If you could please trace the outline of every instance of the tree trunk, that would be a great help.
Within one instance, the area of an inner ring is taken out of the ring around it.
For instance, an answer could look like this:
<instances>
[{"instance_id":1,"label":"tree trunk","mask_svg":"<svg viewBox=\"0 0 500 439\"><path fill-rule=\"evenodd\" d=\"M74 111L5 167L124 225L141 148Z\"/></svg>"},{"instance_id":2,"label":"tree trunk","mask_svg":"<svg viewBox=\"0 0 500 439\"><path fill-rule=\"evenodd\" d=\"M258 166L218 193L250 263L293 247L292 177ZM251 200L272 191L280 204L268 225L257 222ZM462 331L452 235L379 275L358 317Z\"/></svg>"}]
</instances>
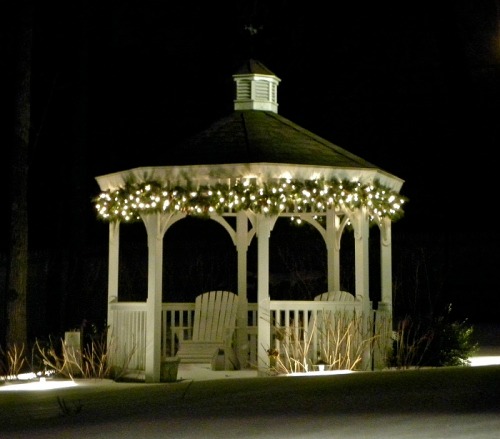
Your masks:
<instances>
[{"instance_id":1,"label":"tree trunk","mask_svg":"<svg viewBox=\"0 0 500 439\"><path fill-rule=\"evenodd\" d=\"M32 32L32 17L33 11L30 1L22 2L19 8L17 31L15 36L16 48L15 101L14 137L10 149L10 227L9 254L7 278L7 315L6 342L7 346L25 347L27 343L27 300L28 254L28 206L27 199L28 177L28 158L30 134L31 66Z\"/></svg>"}]
</instances>

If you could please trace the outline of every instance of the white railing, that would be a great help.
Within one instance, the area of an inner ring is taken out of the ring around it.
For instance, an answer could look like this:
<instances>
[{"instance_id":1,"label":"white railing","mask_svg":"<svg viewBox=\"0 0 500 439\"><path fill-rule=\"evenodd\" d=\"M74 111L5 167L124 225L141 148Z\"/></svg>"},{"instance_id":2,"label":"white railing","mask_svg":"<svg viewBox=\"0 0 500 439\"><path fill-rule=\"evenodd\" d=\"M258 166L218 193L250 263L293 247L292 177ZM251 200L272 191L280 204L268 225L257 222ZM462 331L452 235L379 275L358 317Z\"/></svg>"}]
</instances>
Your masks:
<instances>
[{"instance_id":1,"label":"white railing","mask_svg":"<svg viewBox=\"0 0 500 439\"><path fill-rule=\"evenodd\" d=\"M110 304L110 322L112 322L109 337L111 361L114 365L123 368L140 371L145 370L146 320L146 302L117 302ZM177 350L177 341L173 335L172 327L182 327L187 328L187 337L191 336L189 330L193 325L195 303L163 303L162 308L161 333L161 357L173 356ZM248 354L251 364L257 360L257 344L256 331L249 330ZM257 328L257 304L248 304L248 326Z\"/></svg>"},{"instance_id":2,"label":"white railing","mask_svg":"<svg viewBox=\"0 0 500 439\"><path fill-rule=\"evenodd\" d=\"M326 322L325 313L334 316L340 314L350 313L361 315L362 311L362 301L355 302L351 301L345 302L309 301L271 301L270 306L271 316L272 338L273 347L280 351L283 343L277 335L280 334L286 334L292 339L298 343L308 342L310 354L312 355L318 352L318 340L320 331L314 329L322 322ZM311 360L316 360L312 356Z\"/></svg>"},{"instance_id":3,"label":"white railing","mask_svg":"<svg viewBox=\"0 0 500 439\"><path fill-rule=\"evenodd\" d=\"M312 324L317 324L325 313L336 313L348 310L361 313L362 302L288 301L270 301L270 316L271 338L273 345L269 347L280 348L281 341L276 337L276 328L293 335L294 340L304 340L307 334L314 334L310 338L310 352L315 354L318 350L319 344L318 331L311 333ZM133 370L145 370L146 320L146 304L142 302L118 302L110 305L112 326L110 330L110 339L112 343L111 357L114 365ZM163 303L162 308L161 335L161 357L174 356L177 349L176 340L172 331L172 327L193 327L195 303ZM243 367L256 366L258 362L258 342L257 337L258 315L258 305L254 303L248 303L248 319L245 327L238 323L237 330L244 330L246 334L246 346L242 348L235 344L234 349L241 356L246 354L247 360ZM374 322L378 313L378 327L372 330L386 332L391 330L391 325L386 316L383 324L381 317L384 313L373 311L370 321ZM236 331L233 343L237 343L238 335Z\"/></svg>"},{"instance_id":4,"label":"white railing","mask_svg":"<svg viewBox=\"0 0 500 439\"><path fill-rule=\"evenodd\" d=\"M111 314L109 320L113 323L109 330L108 344L110 352L110 360L115 367L141 371L145 369L146 324L146 302L117 302L110 305L110 310Z\"/></svg>"},{"instance_id":5,"label":"white railing","mask_svg":"<svg viewBox=\"0 0 500 439\"><path fill-rule=\"evenodd\" d=\"M336 368L348 368L352 367L368 369L379 369L384 367L392 333L392 321L389 312L371 310L371 304L368 310L363 310L363 301L270 301L271 345L269 349L279 353L281 358L291 358L303 364L315 364L320 359L333 361Z\"/></svg>"}]
</instances>

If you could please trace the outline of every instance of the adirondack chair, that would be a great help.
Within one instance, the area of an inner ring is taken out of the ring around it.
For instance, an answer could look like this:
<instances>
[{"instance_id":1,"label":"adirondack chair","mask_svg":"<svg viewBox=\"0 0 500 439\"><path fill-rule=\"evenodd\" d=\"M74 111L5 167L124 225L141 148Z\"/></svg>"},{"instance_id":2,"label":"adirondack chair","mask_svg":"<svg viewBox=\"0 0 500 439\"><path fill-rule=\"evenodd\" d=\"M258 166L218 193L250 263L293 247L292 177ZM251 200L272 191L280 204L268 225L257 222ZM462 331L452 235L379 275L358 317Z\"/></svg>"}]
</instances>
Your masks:
<instances>
[{"instance_id":1,"label":"adirondack chair","mask_svg":"<svg viewBox=\"0 0 500 439\"><path fill-rule=\"evenodd\" d=\"M195 303L195 310L191 338L188 338L187 333L192 328L173 327L172 331L178 338L179 347L176 354L182 362L191 363L212 363L213 358L220 350L224 350L225 358L225 369L229 369L232 354L231 341L235 328L238 303L238 295L228 291L210 291L197 296Z\"/></svg>"}]
</instances>

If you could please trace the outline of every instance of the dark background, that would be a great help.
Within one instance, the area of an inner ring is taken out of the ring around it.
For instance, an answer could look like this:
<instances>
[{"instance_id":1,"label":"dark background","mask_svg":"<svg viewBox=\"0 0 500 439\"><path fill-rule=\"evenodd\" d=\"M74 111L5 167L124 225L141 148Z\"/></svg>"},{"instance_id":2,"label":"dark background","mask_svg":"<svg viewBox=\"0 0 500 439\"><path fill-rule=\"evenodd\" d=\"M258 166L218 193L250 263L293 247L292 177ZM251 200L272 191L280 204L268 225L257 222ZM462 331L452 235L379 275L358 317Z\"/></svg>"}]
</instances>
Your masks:
<instances>
[{"instance_id":1,"label":"dark background","mask_svg":"<svg viewBox=\"0 0 500 439\"><path fill-rule=\"evenodd\" d=\"M175 153L175 144L233 110L234 86L232 76L249 55L260 60L282 80L278 89L279 114L405 180L401 193L409 197L404 218L393 225L394 283L396 299L407 305L415 300L440 309L451 302L456 317L480 321L499 321L496 310L499 237L496 152L499 145L500 98L499 75L500 45L500 4L499 0L376 2L310 2L268 1L176 2L127 0L114 2L75 2L47 1L35 8L32 84L32 145L30 159L29 241L30 245L30 330L32 337L77 326L85 319L104 324L107 292L107 225L97 220L91 199L100 192L93 177L130 168L162 164L162 157ZM229 240L209 227L209 235L183 234L183 227L172 229L165 260L188 264L178 274L166 273L165 288L172 290L173 300L191 299L195 291L235 263L224 259L227 254L217 239ZM145 268L145 231L132 225L124 234L124 246L132 250L121 271L121 291L128 300L144 298L145 286L137 293L135 280ZM2 11L3 109L2 143L9 144L14 103L11 93L14 25L7 10ZM277 272L300 267L315 269L311 255L274 266ZM8 222L2 222L0 273L4 276ZM285 227L276 235L305 249L304 242L289 239L291 231ZM2 161L1 183L8 188L6 159ZM315 238L305 235L310 248L316 248ZM186 277L196 285L189 294ZM196 254L211 254L208 260Z\"/></svg>"}]
</instances>

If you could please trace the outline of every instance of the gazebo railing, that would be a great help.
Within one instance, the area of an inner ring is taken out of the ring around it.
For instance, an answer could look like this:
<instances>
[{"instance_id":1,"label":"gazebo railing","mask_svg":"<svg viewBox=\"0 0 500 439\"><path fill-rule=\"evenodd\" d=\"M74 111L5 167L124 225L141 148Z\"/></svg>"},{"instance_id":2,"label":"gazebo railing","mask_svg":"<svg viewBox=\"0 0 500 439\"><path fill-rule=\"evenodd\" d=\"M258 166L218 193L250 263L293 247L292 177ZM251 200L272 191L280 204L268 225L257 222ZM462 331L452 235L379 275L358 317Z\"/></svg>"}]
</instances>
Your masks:
<instances>
[{"instance_id":1,"label":"gazebo railing","mask_svg":"<svg viewBox=\"0 0 500 439\"><path fill-rule=\"evenodd\" d=\"M146 302L116 302L110 304L110 319L111 324L108 341L110 352L110 359L113 365L136 371L145 370L146 320ZM195 307L195 303L170 302L162 304L161 335L161 357L174 356L177 349L177 341L172 333L172 327L187 327L187 337L193 325ZM257 360L257 331L250 328L257 326L257 304L249 303L248 308L248 319L249 331L248 356L251 363Z\"/></svg>"},{"instance_id":2,"label":"gazebo railing","mask_svg":"<svg viewBox=\"0 0 500 439\"><path fill-rule=\"evenodd\" d=\"M307 340L312 361L314 361L321 344L320 330L312 331L312 327L317 324L326 313L352 312L361 313L361 302L282 301L271 301L270 306L271 346L265 348L274 348L281 351L285 348L284 341L280 335L286 334L290 336L287 340L293 340L298 343ZM146 302L117 302L110 304L110 332L111 350L110 355L112 364L132 370L145 370L146 342ZM177 348L176 340L172 333L172 326L191 328L193 324L195 303L175 303L162 304L161 337L161 357L174 356ZM258 342L257 338L258 316L258 304L249 302L247 326L238 325L233 342L234 350L241 356L246 356L247 361L241 367L252 367L258 365ZM370 311L370 325L376 322L377 328L369 329L386 334L392 334L389 313L381 311ZM238 346L238 332L243 329L247 334L242 346ZM381 343L379 358L383 353L387 340Z\"/></svg>"},{"instance_id":3,"label":"gazebo railing","mask_svg":"<svg viewBox=\"0 0 500 439\"><path fill-rule=\"evenodd\" d=\"M146 324L146 302L115 302L110 305L110 311L109 322L111 322L108 335L108 344L109 358L113 366L126 369L142 371L145 370Z\"/></svg>"},{"instance_id":4,"label":"gazebo railing","mask_svg":"<svg viewBox=\"0 0 500 439\"><path fill-rule=\"evenodd\" d=\"M353 346L368 338L363 332L371 334L371 328L368 328L363 313L361 301L332 302L324 301L280 301L270 301L271 345L269 349L280 356L288 371L305 371L310 364L315 364L320 357L331 355L331 350L326 346L329 341L337 344L337 349L343 344L352 342Z\"/></svg>"}]
</instances>

